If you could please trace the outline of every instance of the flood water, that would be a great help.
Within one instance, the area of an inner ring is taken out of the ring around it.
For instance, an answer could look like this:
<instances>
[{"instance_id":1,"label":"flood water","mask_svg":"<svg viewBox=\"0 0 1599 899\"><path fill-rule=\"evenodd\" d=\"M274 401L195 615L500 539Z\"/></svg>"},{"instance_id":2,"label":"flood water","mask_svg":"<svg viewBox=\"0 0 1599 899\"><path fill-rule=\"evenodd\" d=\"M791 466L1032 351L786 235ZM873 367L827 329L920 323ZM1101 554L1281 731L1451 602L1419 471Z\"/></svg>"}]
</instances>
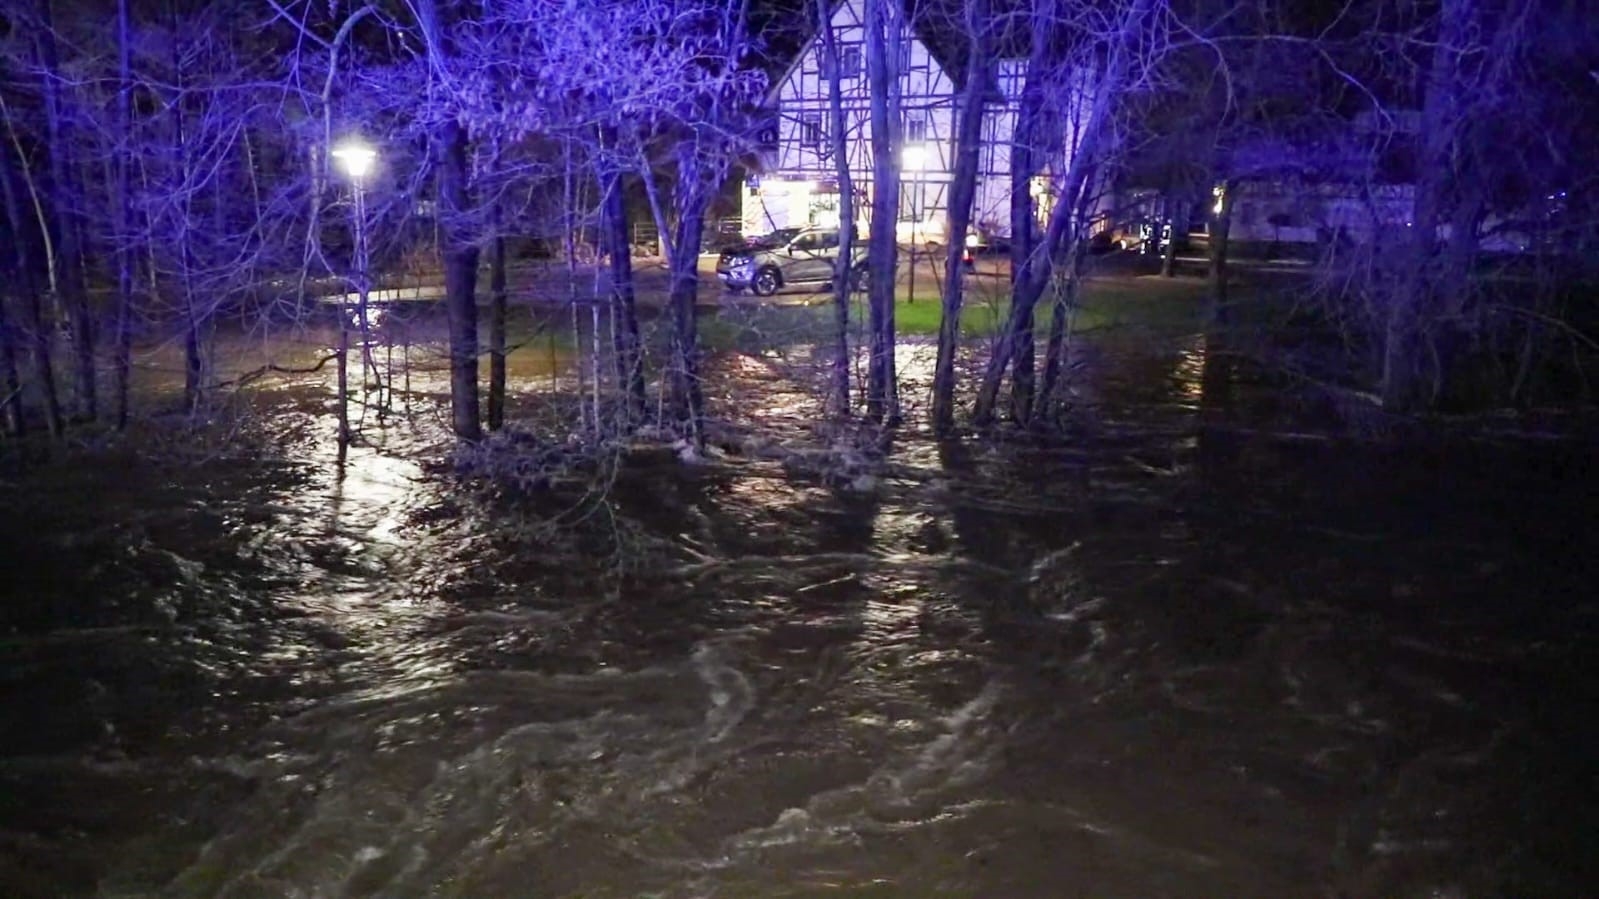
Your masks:
<instances>
[{"instance_id":1,"label":"flood water","mask_svg":"<svg viewBox=\"0 0 1599 899\"><path fill-rule=\"evenodd\" d=\"M848 487L751 457L627 469L561 520L609 516L623 552L578 557L513 509L469 496L423 465L438 422L397 423L335 467L329 419L307 413L303 386L284 390L274 426L290 453L249 461L190 448L166 461L128 455L47 467L0 487L0 895L11 897L753 897L1435 897L1595 895L1596 619L1593 448L1558 439L1371 440L1332 436L1216 408L1244 389L1205 383L1202 341L1125 344L1084 341L1074 436L1058 446L901 438L876 479ZM731 353L714 366L757 414L794 412L788 387Z\"/></svg>"}]
</instances>

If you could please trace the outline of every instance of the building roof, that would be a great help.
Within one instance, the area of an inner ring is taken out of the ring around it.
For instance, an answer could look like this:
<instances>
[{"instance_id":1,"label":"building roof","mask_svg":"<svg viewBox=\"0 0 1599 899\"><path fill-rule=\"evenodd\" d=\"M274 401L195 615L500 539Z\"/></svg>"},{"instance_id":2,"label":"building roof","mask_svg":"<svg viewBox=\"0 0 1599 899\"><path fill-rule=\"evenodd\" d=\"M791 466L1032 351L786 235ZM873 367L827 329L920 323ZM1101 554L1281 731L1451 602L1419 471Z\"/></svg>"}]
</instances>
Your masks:
<instances>
[{"instance_id":1,"label":"building roof","mask_svg":"<svg viewBox=\"0 0 1599 899\"><path fill-rule=\"evenodd\" d=\"M902 0L915 38L921 42L957 88L962 87L970 46L970 36L964 20L965 0ZM789 0L788 24L779 25L774 18L770 71L774 90L789 76L817 39L812 0ZM1026 6L1016 0L991 0L995 53L998 58L1026 57L1030 48L1032 29ZM852 0L832 0L829 16L834 15L840 7Z\"/></svg>"}]
</instances>

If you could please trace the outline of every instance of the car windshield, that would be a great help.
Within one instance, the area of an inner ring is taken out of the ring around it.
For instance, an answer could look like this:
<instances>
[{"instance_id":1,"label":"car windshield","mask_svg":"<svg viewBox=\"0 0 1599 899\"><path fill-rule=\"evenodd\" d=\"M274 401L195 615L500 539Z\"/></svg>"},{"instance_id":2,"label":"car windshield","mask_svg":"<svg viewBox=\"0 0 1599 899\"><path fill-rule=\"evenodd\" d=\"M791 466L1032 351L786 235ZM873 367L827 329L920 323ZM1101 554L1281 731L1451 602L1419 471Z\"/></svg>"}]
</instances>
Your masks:
<instances>
[{"instance_id":1,"label":"car windshield","mask_svg":"<svg viewBox=\"0 0 1599 899\"><path fill-rule=\"evenodd\" d=\"M747 242L751 247L770 248L785 245L798 233L800 229L780 229L770 233L749 238Z\"/></svg>"},{"instance_id":2,"label":"car windshield","mask_svg":"<svg viewBox=\"0 0 1599 899\"><path fill-rule=\"evenodd\" d=\"M791 249L801 251L812 251L836 247L838 243L838 233L834 231L815 231L805 233L796 238L790 246Z\"/></svg>"}]
</instances>

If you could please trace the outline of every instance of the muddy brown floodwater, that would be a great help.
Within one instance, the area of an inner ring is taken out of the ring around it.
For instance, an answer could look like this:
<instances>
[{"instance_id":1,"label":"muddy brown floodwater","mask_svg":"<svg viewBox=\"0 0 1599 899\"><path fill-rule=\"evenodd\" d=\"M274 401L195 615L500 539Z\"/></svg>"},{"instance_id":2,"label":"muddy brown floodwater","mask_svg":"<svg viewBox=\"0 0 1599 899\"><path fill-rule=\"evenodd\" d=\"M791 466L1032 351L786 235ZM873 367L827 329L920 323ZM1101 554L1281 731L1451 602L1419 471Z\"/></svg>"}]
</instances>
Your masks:
<instances>
[{"instance_id":1,"label":"muddy brown floodwater","mask_svg":"<svg viewBox=\"0 0 1599 899\"><path fill-rule=\"evenodd\" d=\"M282 388L286 458L106 458L47 466L0 488L0 894L9 897L823 897L1552 897L1596 894L1596 567L1592 447L1556 440L1364 441L1271 429L1249 419L1247 389L1209 379L1202 341L1124 342L1085 339L1076 379L1079 424L1061 447L901 438L886 476L857 493L750 458L624 472L611 491L617 520L654 546L677 546L612 588L561 561L418 464L437 423L396 424L334 472L328 420L305 413L306 383ZM748 357L725 356L713 367L757 408L780 413L793 398Z\"/></svg>"}]
</instances>

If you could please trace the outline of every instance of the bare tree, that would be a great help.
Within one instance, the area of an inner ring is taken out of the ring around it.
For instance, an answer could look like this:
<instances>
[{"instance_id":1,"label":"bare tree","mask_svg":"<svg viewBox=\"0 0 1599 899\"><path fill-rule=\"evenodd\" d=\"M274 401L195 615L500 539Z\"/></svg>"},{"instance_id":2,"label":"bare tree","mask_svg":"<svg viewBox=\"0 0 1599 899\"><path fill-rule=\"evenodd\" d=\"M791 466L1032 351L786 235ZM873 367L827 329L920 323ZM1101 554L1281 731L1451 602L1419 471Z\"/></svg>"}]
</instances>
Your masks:
<instances>
[{"instance_id":1,"label":"bare tree","mask_svg":"<svg viewBox=\"0 0 1599 899\"><path fill-rule=\"evenodd\" d=\"M839 245L833 278L834 308L834 347L828 385L828 405L836 414L847 414L850 408L850 364L849 317L851 297L858 284L855 256L856 229L855 190L848 150L850 122L844 103L836 35L833 26L834 4L826 0L816 0L814 7L823 60L822 73L826 83L829 110L828 139L839 191Z\"/></svg>"},{"instance_id":2,"label":"bare tree","mask_svg":"<svg viewBox=\"0 0 1599 899\"><path fill-rule=\"evenodd\" d=\"M992 70L992 24L987 0L965 0L964 33L968 35L968 52L964 73L965 80L957 110L956 159L949 197L946 257L941 316L934 376L932 414L933 427L943 433L954 425L955 356L958 348L963 301L965 236L969 230L975 193L987 96L995 89Z\"/></svg>"},{"instance_id":3,"label":"bare tree","mask_svg":"<svg viewBox=\"0 0 1599 899\"><path fill-rule=\"evenodd\" d=\"M14 436L20 437L25 433L27 426L22 397L22 386L17 358L17 334L12 318L7 297L0 295L0 392L0 413L3 417L7 430Z\"/></svg>"},{"instance_id":4,"label":"bare tree","mask_svg":"<svg viewBox=\"0 0 1599 899\"><path fill-rule=\"evenodd\" d=\"M74 153L76 147L75 112L64 90L68 82L62 69L52 11L52 0L38 0L36 37L47 133L51 202L56 215L54 241L58 249L60 265L58 286L71 319L74 354L74 400L78 416L88 420L97 417L97 372L95 323L85 283L78 175Z\"/></svg>"},{"instance_id":5,"label":"bare tree","mask_svg":"<svg viewBox=\"0 0 1599 899\"><path fill-rule=\"evenodd\" d=\"M600 175L602 183L602 231L605 236L611 283L611 313L614 324L613 350L616 361L618 382L624 386L624 417L630 422L642 413L646 397L642 342L637 312L632 263L632 244L626 199L624 195L626 167L621 146L620 129L614 122L600 126Z\"/></svg>"},{"instance_id":6,"label":"bare tree","mask_svg":"<svg viewBox=\"0 0 1599 899\"><path fill-rule=\"evenodd\" d=\"M974 419L981 425L991 423L1001 383L1008 369L1012 378L1012 415L1019 423L1028 424L1034 411L1034 314L1037 302L1052 279L1058 253L1070 256L1074 242L1086 237L1077 221L1078 202L1085 191L1092 191L1096 175L1113 146L1115 129L1124 94L1136 88L1157 59L1159 23L1152 0L1131 0L1069 21L1062 0L1039 0L1033 43L1012 150L1012 299L1006 325L987 365L974 409ZM1035 246L1030 238L1034 228L1031 175L1056 159L1052 180L1056 199L1041 240Z\"/></svg>"},{"instance_id":7,"label":"bare tree","mask_svg":"<svg viewBox=\"0 0 1599 899\"><path fill-rule=\"evenodd\" d=\"M45 320L42 301L29 251L31 242L26 239L28 218L23 213L10 165L11 153L0 147L0 192L3 196L11 240L14 285L23 309L22 324L32 336L31 347L34 376L44 407L46 428L53 438L59 438L63 431L62 413L56 387L51 338L52 329ZM48 232L42 228L38 232L42 241Z\"/></svg>"},{"instance_id":8,"label":"bare tree","mask_svg":"<svg viewBox=\"0 0 1599 899\"><path fill-rule=\"evenodd\" d=\"M900 201L901 144L899 59L904 34L904 10L896 0L867 0L865 7L865 55L869 97L872 162L872 191L867 283L869 324L867 414L872 420L896 423L900 416L895 360L896 334L894 315L898 249L896 230Z\"/></svg>"},{"instance_id":9,"label":"bare tree","mask_svg":"<svg viewBox=\"0 0 1599 899\"><path fill-rule=\"evenodd\" d=\"M116 207L116 219L113 239L117 262L117 295L114 362L115 419L118 429L128 425L133 319L134 247L132 243L132 225L131 166L127 152L118 153L115 163L115 188L113 194ZM133 128L133 91L131 62L132 38L128 0L118 0L116 13L118 60L116 135L124 141L130 138Z\"/></svg>"}]
</instances>

